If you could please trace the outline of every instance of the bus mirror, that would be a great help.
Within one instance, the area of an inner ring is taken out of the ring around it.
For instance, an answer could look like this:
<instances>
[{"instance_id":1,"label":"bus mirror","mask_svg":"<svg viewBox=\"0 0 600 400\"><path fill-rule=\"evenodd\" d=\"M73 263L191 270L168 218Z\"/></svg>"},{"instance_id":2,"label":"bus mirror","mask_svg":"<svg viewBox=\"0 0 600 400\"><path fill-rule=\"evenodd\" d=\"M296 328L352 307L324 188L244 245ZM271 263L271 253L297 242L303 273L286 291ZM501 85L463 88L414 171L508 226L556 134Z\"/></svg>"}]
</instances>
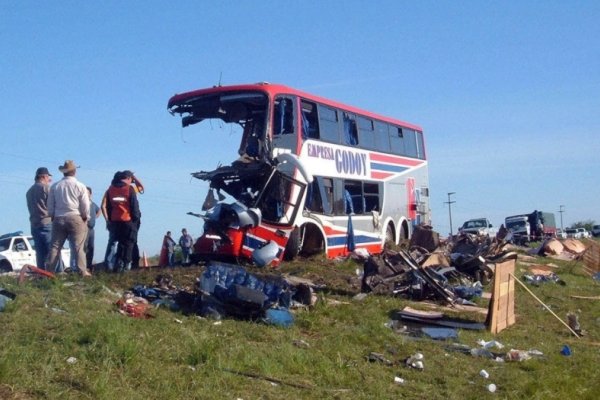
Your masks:
<instances>
[{"instance_id":1,"label":"bus mirror","mask_svg":"<svg viewBox=\"0 0 600 400\"><path fill-rule=\"evenodd\" d=\"M278 155L277 156L277 160L281 165L287 163L293 164L299 171L302 175L305 181L310 184L313 180L312 173L308 172L304 165L299 159L298 157L290 153L283 153Z\"/></svg>"}]
</instances>

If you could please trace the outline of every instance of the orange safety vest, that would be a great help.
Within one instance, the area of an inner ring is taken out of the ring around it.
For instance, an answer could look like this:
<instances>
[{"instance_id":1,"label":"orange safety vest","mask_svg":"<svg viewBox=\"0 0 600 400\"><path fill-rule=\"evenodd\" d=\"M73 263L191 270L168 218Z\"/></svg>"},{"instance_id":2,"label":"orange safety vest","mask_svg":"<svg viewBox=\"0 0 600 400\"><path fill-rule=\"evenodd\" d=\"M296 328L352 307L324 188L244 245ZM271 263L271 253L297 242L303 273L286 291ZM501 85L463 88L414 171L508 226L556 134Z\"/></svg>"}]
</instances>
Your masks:
<instances>
[{"instance_id":1,"label":"orange safety vest","mask_svg":"<svg viewBox=\"0 0 600 400\"><path fill-rule=\"evenodd\" d=\"M110 202L110 221L115 222L127 222L131 221L130 196L130 185L125 185L118 187L111 185L107 192L108 198L108 202Z\"/></svg>"}]
</instances>

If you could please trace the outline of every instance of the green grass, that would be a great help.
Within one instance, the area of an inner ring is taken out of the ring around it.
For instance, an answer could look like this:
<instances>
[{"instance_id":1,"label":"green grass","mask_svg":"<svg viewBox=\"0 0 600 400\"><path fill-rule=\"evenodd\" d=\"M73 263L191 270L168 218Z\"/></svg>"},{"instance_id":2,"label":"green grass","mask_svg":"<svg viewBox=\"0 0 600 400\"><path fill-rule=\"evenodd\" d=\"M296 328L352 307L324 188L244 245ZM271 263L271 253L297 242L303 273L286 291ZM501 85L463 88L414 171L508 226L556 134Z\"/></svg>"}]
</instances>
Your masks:
<instances>
[{"instance_id":1,"label":"green grass","mask_svg":"<svg viewBox=\"0 0 600 400\"><path fill-rule=\"evenodd\" d=\"M581 274L577 264L552 261L561 265L559 273L566 286L549 283L530 289L565 321L567 312L577 312L586 335L579 340L517 284L516 303L517 323L494 337L509 349L539 349L546 357L519 362L500 363L447 350L444 342L411 339L397 334L385 326L391 312L409 305L419 309L419 303L386 296L369 296L363 301L351 300L360 289L354 271L358 265L349 260L342 263L316 258L286 264L278 271L251 269L254 273L290 273L328 284L328 290L319 293L319 302L311 310L295 311L295 324L288 330L249 321L226 319L221 323L173 312L162 308L153 310L151 319L135 319L118 314L115 304L116 295L136 283L150 284L161 269L138 270L124 275L99 274L91 280L70 277L49 281L31 281L19 286L12 277L0 277L0 286L15 292L18 296L0 315L0 399L321 399L390 399L394 398L433 399L525 398L530 399L596 399L600 390L600 300L573 299L570 295L599 296L599 283ZM172 269L176 285L192 287L201 267ZM478 339L494 339L488 332L460 330L459 342L475 347ZM402 360L418 351L423 353L425 369L421 372L405 367ZM396 364L392 366L367 361L369 352L382 353ZM567 358L559 353L565 343L571 347L573 354ZM310 348L300 348L292 344L297 338L309 343ZM463 313L458 316L482 321L484 316ZM485 389L488 383L495 383L498 389L493 395ZM401 386L394 383L395 375L404 378L407 382ZM488 381L479 376L481 368L490 373ZM74 356L78 361L72 365L65 360ZM518 265L517 275L522 275L525 267ZM332 298L342 304L329 303ZM265 378L251 378L248 374Z\"/></svg>"}]
</instances>

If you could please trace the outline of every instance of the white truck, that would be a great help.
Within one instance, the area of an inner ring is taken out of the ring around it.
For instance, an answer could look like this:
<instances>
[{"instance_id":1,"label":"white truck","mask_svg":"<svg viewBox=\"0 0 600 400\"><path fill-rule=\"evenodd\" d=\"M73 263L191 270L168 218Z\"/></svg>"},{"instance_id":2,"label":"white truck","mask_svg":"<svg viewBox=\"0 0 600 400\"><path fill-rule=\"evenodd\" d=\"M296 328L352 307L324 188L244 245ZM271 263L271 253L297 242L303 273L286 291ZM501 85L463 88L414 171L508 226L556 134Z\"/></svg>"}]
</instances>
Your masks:
<instances>
[{"instance_id":1,"label":"white truck","mask_svg":"<svg viewBox=\"0 0 600 400\"><path fill-rule=\"evenodd\" d=\"M27 264L37 266L36 257L35 244L32 237L24 234L20 231L0 236L0 273L4 272L19 271ZM69 265L70 255L70 250L64 247L61 251L61 258L63 265Z\"/></svg>"},{"instance_id":2,"label":"white truck","mask_svg":"<svg viewBox=\"0 0 600 400\"><path fill-rule=\"evenodd\" d=\"M460 233L468 233L477 235L492 238L496 236L496 230L487 218L476 218L465 221L460 229L459 228Z\"/></svg>"},{"instance_id":3,"label":"white truck","mask_svg":"<svg viewBox=\"0 0 600 400\"><path fill-rule=\"evenodd\" d=\"M557 234L557 230L553 213L544 212L535 210L533 213L517 215L506 217L505 222L505 226L512 234L513 241L522 244L532 241L542 240L549 237L555 237Z\"/></svg>"}]
</instances>

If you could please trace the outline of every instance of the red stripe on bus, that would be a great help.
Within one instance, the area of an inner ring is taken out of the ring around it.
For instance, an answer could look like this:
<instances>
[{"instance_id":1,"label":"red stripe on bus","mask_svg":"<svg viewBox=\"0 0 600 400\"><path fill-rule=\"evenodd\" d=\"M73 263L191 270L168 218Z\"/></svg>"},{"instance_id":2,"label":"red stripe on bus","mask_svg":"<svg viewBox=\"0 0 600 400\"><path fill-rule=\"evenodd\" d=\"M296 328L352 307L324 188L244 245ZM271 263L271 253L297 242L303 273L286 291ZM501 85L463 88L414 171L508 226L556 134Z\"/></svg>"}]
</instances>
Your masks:
<instances>
[{"instance_id":1,"label":"red stripe on bus","mask_svg":"<svg viewBox=\"0 0 600 400\"><path fill-rule=\"evenodd\" d=\"M421 160L415 160L407 158L395 156L374 153L370 153L370 161L377 161L390 163L397 164L405 166L416 166L421 164L424 162Z\"/></svg>"},{"instance_id":2,"label":"red stripe on bus","mask_svg":"<svg viewBox=\"0 0 600 400\"><path fill-rule=\"evenodd\" d=\"M371 177L374 179L385 179L395 174L386 172L371 171Z\"/></svg>"}]
</instances>

